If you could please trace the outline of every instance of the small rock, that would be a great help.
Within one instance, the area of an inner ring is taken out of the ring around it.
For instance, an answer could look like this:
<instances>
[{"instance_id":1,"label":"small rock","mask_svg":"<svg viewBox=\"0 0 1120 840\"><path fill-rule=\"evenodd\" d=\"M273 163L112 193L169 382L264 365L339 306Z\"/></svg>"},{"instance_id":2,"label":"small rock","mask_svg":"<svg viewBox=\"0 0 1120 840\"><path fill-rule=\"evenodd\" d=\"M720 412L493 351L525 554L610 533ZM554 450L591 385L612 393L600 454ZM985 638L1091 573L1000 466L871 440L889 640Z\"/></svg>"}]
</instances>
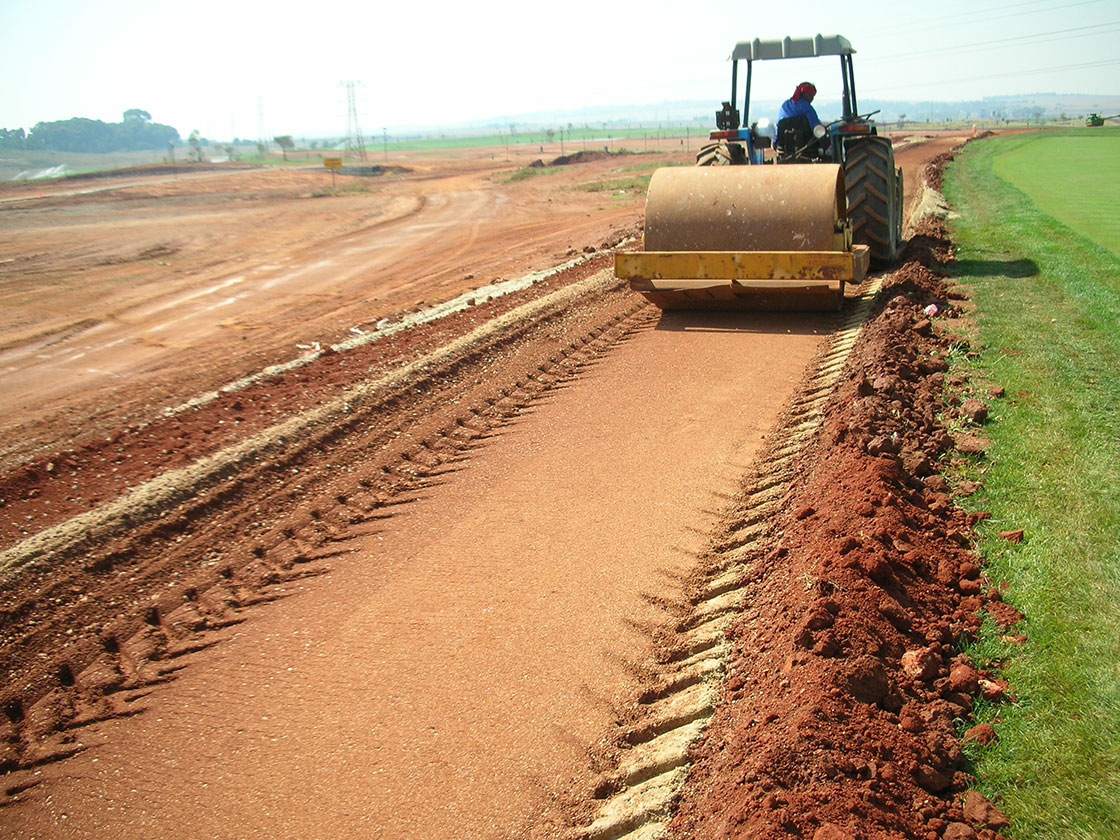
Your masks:
<instances>
[{"instance_id":1,"label":"small rock","mask_svg":"<svg viewBox=\"0 0 1120 840\"><path fill-rule=\"evenodd\" d=\"M955 708L954 716L963 716L972 710L972 698L967 694L950 690L947 690L943 696L945 701Z\"/></svg>"},{"instance_id":2,"label":"small rock","mask_svg":"<svg viewBox=\"0 0 1120 840\"><path fill-rule=\"evenodd\" d=\"M816 830L813 835L813 840L854 840L854 836L839 827L831 823L825 823Z\"/></svg>"},{"instance_id":3,"label":"small rock","mask_svg":"<svg viewBox=\"0 0 1120 840\"><path fill-rule=\"evenodd\" d=\"M966 824L958 822L953 822L948 824L941 836L943 840L976 840L976 834L974 830Z\"/></svg>"},{"instance_id":4,"label":"small rock","mask_svg":"<svg viewBox=\"0 0 1120 840\"><path fill-rule=\"evenodd\" d=\"M905 452L902 457L904 467L909 474L920 478L932 474L933 470L933 466L928 456L921 452Z\"/></svg>"},{"instance_id":5,"label":"small rock","mask_svg":"<svg viewBox=\"0 0 1120 840\"><path fill-rule=\"evenodd\" d=\"M908 631L912 625L912 620L910 616L900 604L892 597L888 594L884 593L878 605L879 612L891 622L895 627L904 631Z\"/></svg>"},{"instance_id":6,"label":"small rock","mask_svg":"<svg viewBox=\"0 0 1120 840\"><path fill-rule=\"evenodd\" d=\"M988 745L995 741L998 737L993 727L987 723L981 723L967 730L964 734L964 739L983 745Z\"/></svg>"},{"instance_id":7,"label":"small rock","mask_svg":"<svg viewBox=\"0 0 1120 840\"><path fill-rule=\"evenodd\" d=\"M972 495L978 491L981 487L980 483L967 480L964 480L959 483L957 487L957 494L962 497L967 497Z\"/></svg>"},{"instance_id":8,"label":"small rock","mask_svg":"<svg viewBox=\"0 0 1120 840\"><path fill-rule=\"evenodd\" d=\"M817 606L810 609L804 620L803 625L810 630L818 630L830 628L835 623L835 616L826 609L820 606Z\"/></svg>"},{"instance_id":9,"label":"small rock","mask_svg":"<svg viewBox=\"0 0 1120 840\"><path fill-rule=\"evenodd\" d=\"M985 422L988 416L988 406L980 400L970 399L964 402L960 409L961 416L971 422L977 424L981 424Z\"/></svg>"},{"instance_id":10,"label":"small rock","mask_svg":"<svg viewBox=\"0 0 1120 840\"><path fill-rule=\"evenodd\" d=\"M992 398L999 399L1005 397L1005 389L1001 386L994 386L988 390L989 396Z\"/></svg>"},{"instance_id":11,"label":"small rock","mask_svg":"<svg viewBox=\"0 0 1120 840\"><path fill-rule=\"evenodd\" d=\"M898 442L890 437L880 436L872 439L867 445L866 449L868 453L873 456L877 456L885 454L897 454L900 448Z\"/></svg>"},{"instance_id":12,"label":"small rock","mask_svg":"<svg viewBox=\"0 0 1120 840\"><path fill-rule=\"evenodd\" d=\"M951 783L952 779L950 775L941 772L929 765L920 765L914 773L915 781L924 789L932 793L937 793L948 787Z\"/></svg>"},{"instance_id":13,"label":"small rock","mask_svg":"<svg viewBox=\"0 0 1120 840\"><path fill-rule=\"evenodd\" d=\"M797 509L794 514L795 519L799 520L803 520L811 516L815 513L815 509L809 505L804 505Z\"/></svg>"},{"instance_id":14,"label":"small rock","mask_svg":"<svg viewBox=\"0 0 1120 840\"><path fill-rule=\"evenodd\" d=\"M1006 692L1004 687L998 683L987 679L982 678L978 680L978 686L984 700L991 702L1001 702L1005 697Z\"/></svg>"},{"instance_id":15,"label":"small rock","mask_svg":"<svg viewBox=\"0 0 1120 840\"><path fill-rule=\"evenodd\" d=\"M994 829L998 829L1008 827L1010 823L1007 817L983 795L971 789L966 795L963 806L963 812L966 819L972 824Z\"/></svg>"},{"instance_id":16,"label":"small rock","mask_svg":"<svg viewBox=\"0 0 1120 840\"><path fill-rule=\"evenodd\" d=\"M954 666L950 669L949 680L950 687L955 691L970 694L977 692L979 682L979 674L974 668L968 665L959 664Z\"/></svg>"},{"instance_id":17,"label":"small rock","mask_svg":"<svg viewBox=\"0 0 1120 840\"><path fill-rule=\"evenodd\" d=\"M948 369L948 362L944 359L940 357L933 357L921 359L916 363L921 374L928 376L938 373L945 373Z\"/></svg>"},{"instance_id":18,"label":"small rock","mask_svg":"<svg viewBox=\"0 0 1120 840\"><path fill-rule=\"evenodd\" d=\"M926 730L926 726L915 704L907 704L901 711L899 715L899 724L902 729L913 734L918 734Z\"/></svg>"},{"instance_id":19,"label":"small rock","mask_svg":"<svg viewBox=\"0 0 1120 840\"><path fill-rule=\"evenodd\" d=\"M982 454L989 447L989 442L985 439L972 434L962 434L955 437L956 448L963 454Z\"/></svg>"},{"instance_id":20,"label":"small rock","mask_svg":"<svg viewBox=\"0 0 1120 840\"><path fill-rule=\"evenodd\" d=\"M1012 530L1002 531L999 533L999 537L1009 542L1018 544L1023 542L1024 534L1024 529L1014 529Z\"/></svg>"},{"instance_id":21,"label":"small rock","mask_svg":"<svg viewBox=\"0 0 1120 840\"><path fill-rule=\"evenodd\" d=\"M899 383L898 377L890 375L881 375L872 380L872 387L877 391L884 393L893 395Z\"/></svg>"},{"instance_id":22,"label":"small rock","mask_svg":"<svg viewBox=\"0 0 1120 840\"><path fill-rule=\"evenodd\" d=\"M904 673L917 680L927 681L934 678L938 674L941 664L941 657L936 648L927 648L925 649L911 650L904 653L901 660L901 666Z\"/></svg>"},{"instance_id":23,"label":"small rock","mask_svg":"<svg viewBox=\"0 0 1120 840\"><path fill-rule=\"evenodd\" d=\"M865 703L879 703L890 691L890 680L881 662L872 655L863 655L846 664L845 673L841 676L842 686L856 699Z\"/></svg>"},{"instance_id":24,"label":"small rock","mask_svg":"<svg viewBox=\"0 0 1120 840\"><path fill-rule=\"evenodd\" d=\"M926 476L922 481L927 490L937 493L947 493L950 489L947 481L943 476L934 474Z\"/></svg>"}]
</instances>

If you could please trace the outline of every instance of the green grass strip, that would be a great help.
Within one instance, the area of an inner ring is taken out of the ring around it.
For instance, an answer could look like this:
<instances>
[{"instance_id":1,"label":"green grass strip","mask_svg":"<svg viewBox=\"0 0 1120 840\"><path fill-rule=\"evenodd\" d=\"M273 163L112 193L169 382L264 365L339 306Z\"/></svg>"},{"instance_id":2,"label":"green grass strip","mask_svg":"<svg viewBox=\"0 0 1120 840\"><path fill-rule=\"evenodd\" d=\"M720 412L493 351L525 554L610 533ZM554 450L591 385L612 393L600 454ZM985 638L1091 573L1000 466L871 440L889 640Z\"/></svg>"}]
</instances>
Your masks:
<instances>
[{"instance_id":1,"label":"green grass strip","mask_svg":"<svg viewBox=\"0 0 1120 840\"><path fill-rule=\"evenodd\" d=\"M1073 130L1049 133L996 156L993 162L995 173L1028 194L1039 209L1120 256L1120 215L1116 202L1120 194L1120 128L1101 127L1090 130Z\"/></svg>"},{"instance_id":2,"label":"green grass strip","mask_svg":"<svg viewBox=\"0 0 1120 840\"><path fill-rule=\"evenodd\" d=\"M1100 241L1100 227L1062 211L1060 196L1102 207L1116 192L1106 179L1087 179L1079 155L1055 152L1092 128L1055 136L1038 134L1008 135L970 144L947 169L945 195L960 217L950 222L958 253L960 278L978 307L977 357L957 359L958 370L1006 388L1006 399L993 402L988 455L972 468L985 487L968 505L993 514L978 535L991 579L1008 581L1007 600L1025 613L1026 644L1010 644L991 626L970 652L980 661L1001 664L1020 699L1017 704L977 705L977 716L994 724L1000 740L988 748L968 747L983 792L1000 798L1019 840L1120 837L1120 258ZM1017 545L998 539L999 530L1025 529L1025 542Z\"/></svg>"}]
</instances>

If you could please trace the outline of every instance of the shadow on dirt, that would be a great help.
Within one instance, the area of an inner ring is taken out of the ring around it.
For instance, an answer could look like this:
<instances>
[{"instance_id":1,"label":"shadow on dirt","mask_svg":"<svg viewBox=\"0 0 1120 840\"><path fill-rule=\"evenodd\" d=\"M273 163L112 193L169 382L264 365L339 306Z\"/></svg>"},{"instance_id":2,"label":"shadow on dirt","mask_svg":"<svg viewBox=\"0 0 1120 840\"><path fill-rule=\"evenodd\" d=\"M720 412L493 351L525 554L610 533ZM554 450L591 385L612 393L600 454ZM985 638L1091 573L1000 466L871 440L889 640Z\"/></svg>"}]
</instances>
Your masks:
<instances>
[{"instance_id":1,"label":"shadow on dirt","mask_svg":"<svg viewBox=\"0 0 1120 840\"><path fill-rule=\"evenodd\" d=\"M836 314L815 312L794 313L788 312L723 312L711 310L689 311L663 311L654 329L661 331L690 332L736 332L766 334L788 334L805 335L818 334L830 331L836 327Z\"/></svg>"}]
</instances>

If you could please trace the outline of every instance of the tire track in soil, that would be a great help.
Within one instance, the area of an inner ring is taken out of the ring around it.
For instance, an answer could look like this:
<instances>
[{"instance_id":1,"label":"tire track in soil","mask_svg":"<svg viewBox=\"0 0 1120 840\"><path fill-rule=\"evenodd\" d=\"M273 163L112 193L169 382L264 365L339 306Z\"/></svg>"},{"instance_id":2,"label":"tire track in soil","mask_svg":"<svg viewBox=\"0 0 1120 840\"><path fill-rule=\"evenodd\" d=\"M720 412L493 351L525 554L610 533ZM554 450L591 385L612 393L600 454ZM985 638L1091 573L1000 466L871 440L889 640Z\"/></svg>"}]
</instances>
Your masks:
<instances>
[{"instance_id":1,"label":"tire track in soil","mask_svg":"<svg viewBox=\"0 0 1120 840\"><path fill-rule=\"evenodd\" d=\"M645 687L619 724L621 749L603 761L613 767L605 773L595 795L600 802L587 826L571 833L572 840L650 840L664 835L690 766L690 747L703 736L721 696L731 655L730 630L744 608L750 559L766 541L775 539L778 517L787 501L796 458L821 426L824 407L872 309L882 276L873 276L857 301L849 301L849 314L776 427L768 436L767 446L744 476L734 503L720 518L723 524L710 539L687 586L683 601L675 605L676 618L656 634L660 641L657 666L644 676Z\"/></svg>"},{"instance_id":2,"label":"tire track in soil","mask_svg":"<svg viewBox=\"0 0 1120 840\"><path fill-rule=\"evenodd\" d=\"M378 524L458 461L546 391L575 377L605 350L655 318L655 311L601 274L500 317L486 342L470 335L397 375L390 387L372 388L369 405L336 406L330 417L285 424L287 438L264 434L207 464L197 475L179 475L102 512L95 527L83 520L6 551L6 565L27 564L4 582L4 647L0 668L12 676L0 701L0 769L29 768L73 754L74 730L127 713L150 685L163 682L180 667L177 659L211 643L198 635L236 625L241 609L274 599L273 589L322 572L353 529ZM268 510L302 510L271 520ZM242 509L246 497L258 500L250 512Z\"/></svg>"},{"instance_id":3,"label":"tire track in soil","mask_svg":"<svg viewBox=\"0 0 1120 840\"><path fill-rule=\"evenodd\" d=\"M167 622L161 619L162 614L150 616L153 621L160 620L161 627L157 628L153 623L150 628L144 628L123 646L130 660L137 658L133 651L139 651L140 656L147 655L153 648L153 643L159 643L161 635L166 636L167 632L164 626ZM625 324L621 331L613 332L609 330L605 333L606 343L603 349L610 347L625 347L627 336L635 336L650 325L648 319L644 325L640 317L637 321ZM367 539L375 535L372 531L355 535L353 528L364 529L368 524L375 530L379 523L359 522L352 526L345 525L335 532L330 546L331 550L339 550L343 541L347 539ZM282 535L296 545L285 545L285 550L294 550L302 552L303 559L315 559L323 555L315 553L317 547L309 544L302 546L298 544L299 537L306 537L306 532L294 532ZM408 464L400 468L406 472L418 462L425 466L428 461L424 451L432 451L437 448L430 439L427 446L420 446L413 443L409 448ZM574 373L578 378L588 374L594 375L595 371L599 369L598 360L603 357L599 352L595 352L580 365ZM198 600L205 606L210 603L221 602L223 594L231 588L228 582L212 591L205 592ZM306 520L305 527L311 529L319 527L318 523L327 518L321 515L316 516L316 511L313 509L297 516L295 524L301 524L300 520ZM811 331L806 330L806 337L790 337L783 339L788 347L799 346L815 346L819 340L808 335ZM674 331L659 337L662 344L674 348L678 347L682 341L687 339L687 332L683 337ZM273 588L270 593L278 596L290 592L294 581L274 580L270 582ZM573 398L569 394L582 393L586 385L582 383L579 388L565 389L568 379L549 390L563 392L567 391L569 400ZM49 710L47 701L43 701L42 705L38 704L34 714L25 715L30 719L41 720ZM733 345L740 343L747 336L730 334L725 331L716 331L718 335L722 335L721 342L726 342L730 337ZM521 385L535 392L538 387L533 382L537 374L529 374L522 378ZM405 496L392 499L385 507L393 507L393 501L408 505L413 496L407 493ZM508 396L504 398L500 393L495 395L491 392L491 400L500 410ZM445 469L456 469L458 465L445 463L436 467L441 473L434 478L435 482L441 480L442 473ZM711 347L711 338L704 335L707 330L700 333L693 343L699 342ZM619 295L621 302L632 308L636 305L630 295ZM647 317L640 314L644 312L649 313L649 309L642 304L637 304L638 308L633 310L636 316ZM596 312L601 312L603 307L601 302L590 302L589 306ZM764 330L762 336L757 336L755 340L762 342L769 339L770 330ZM772 379L775 369L772 363L765 367L768 374ZM831 323L833 319L829 316L820 320L821 327ZM270 551L265 553L263 560L271 560L274 552ZM80 675L74 682L81 684L88 680ZM137 693L135 702L145 699L149 695L142 695ZM704 476L707 482L712 481L712 476L706 471ZM174 658L172 668L176 668L182 662ZM63 751L68 748L64 742L56 746ZM795 365L796 370L800 372L803 360ZM81 726L76 732L84 741L88 736L81 736ZM183 625L176 615L175 627ZM294 502L298 497L299 493L294 493L290 499ZM643 341L653 338L653 335L643 336ZM598 332L603 327L597 326L591 333ZM152 654L158 663L159 652ZM34 791L29 791L26 795L34 796ZM739 365L742 363L732 360L732 364ZM541 412L541 417L546 416L549 412ZM209 651L199 655L210 656ZM670 416L676 416L676 412L670 412ZM382 507L374 509L382 512ZM703 387L702 379L698 384ZM547 346L543 352L549 352ZM84 763L85 759L76 759ZM157 678L165 675L157 674ZM770 425L768 420L764 425ZM288 571L282 568L281 572ZM74 735L73 730L69 735ZM284 503L284 499L278 501ZM298 558L292 558L298 562Z\"/></svg>"},{"instance_id":4,"label":"tire track in soil","mask_svg":"<svg viewBox=\"0 0 1120 840\"><path fill-rule=\"evenodd\" d=\"M566 285L582 281L606 264L606 256L600 255L553 273L520 291L486 299L467 309L426 324L397 329L404 319L389 324L389 333L369 343L336 353L331 347L297 360L303 367L291 370L294 363L266 368L256 382L241 381L125 428L119 424L68 450L47 452L0 475L0 545L4 551L26 537L88 510L88 506L118 495L169 470L182 467L259 432L285 418L334 399L357 380L387 375L519 306Z\"/></svg>"}]
</instances>

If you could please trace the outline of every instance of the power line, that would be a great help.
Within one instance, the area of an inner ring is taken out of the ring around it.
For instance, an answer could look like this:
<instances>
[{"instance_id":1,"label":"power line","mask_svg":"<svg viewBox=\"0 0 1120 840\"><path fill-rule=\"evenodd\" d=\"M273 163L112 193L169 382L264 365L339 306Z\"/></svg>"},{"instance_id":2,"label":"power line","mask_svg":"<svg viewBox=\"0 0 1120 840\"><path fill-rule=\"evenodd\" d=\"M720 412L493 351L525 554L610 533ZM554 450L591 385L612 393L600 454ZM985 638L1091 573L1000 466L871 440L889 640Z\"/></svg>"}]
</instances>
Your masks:
<instances>
[{"instance_id":1,"label":"power line","mask_svg":"<svg viewBox=\"0 0 1120 840\"><path fill-rule=\"evenodd\" d=\"M972 9L962 14L943 14L921 21L915 21L903 26L886 27L880 30L867 30L866 35L910 34L916 32L925 32L929 29L939 25L950 26L979 21L986 23L990 21L1054 11L1064 11L1079 6L1097 4L1106 0L1080 0L1072 3L1064 2L1026 11L1012 11L1049 2L1049 0L1028 0L1028 2L1016 3L991 9ZM1000 16L999 12L1009 12Z\"/></svg>"},{"instance_id":2,"label":"power line","mask_svg":"<svg viewBox=\"0 0 1120 840\"><path fill-rule=\"evenodd\" d=\"M1053 41L1099 34L1106 34L1114 30L1104 30L1103 27L1120 27L1120 21L1112 22L1042 33L998 39L988 41L949 47L925 50L916 52L912 51L865 59L860 63L864 65L901 58L911 58L924 55L936 54L942 55L969 50L974 48L1005 44L1009 45L1015 42L1037 40ZM1082 33L1077 35L1070 35L1066 38L1056 38L1055 36L1077 32ZM1102 30L1089 32L1083 30Z\"/></svg>"},{"instance_id":3,"label":"power line","mask_svg":"<svg viewBox=\"0 0 1120 840\"><path fill-rule=\"evenodd\" d=\"M904 87L866 88L861 89L861 95L865 97L870 94L881 95L886 92L926 87L939 87L943 88L954 84L1000 78L1025 76L1067 70L1100 67L1120 64L1120 58L1102 61L1064 65L1026 70L951 79L940 79L909 84Z\"/></svg>"}]
</instances>

